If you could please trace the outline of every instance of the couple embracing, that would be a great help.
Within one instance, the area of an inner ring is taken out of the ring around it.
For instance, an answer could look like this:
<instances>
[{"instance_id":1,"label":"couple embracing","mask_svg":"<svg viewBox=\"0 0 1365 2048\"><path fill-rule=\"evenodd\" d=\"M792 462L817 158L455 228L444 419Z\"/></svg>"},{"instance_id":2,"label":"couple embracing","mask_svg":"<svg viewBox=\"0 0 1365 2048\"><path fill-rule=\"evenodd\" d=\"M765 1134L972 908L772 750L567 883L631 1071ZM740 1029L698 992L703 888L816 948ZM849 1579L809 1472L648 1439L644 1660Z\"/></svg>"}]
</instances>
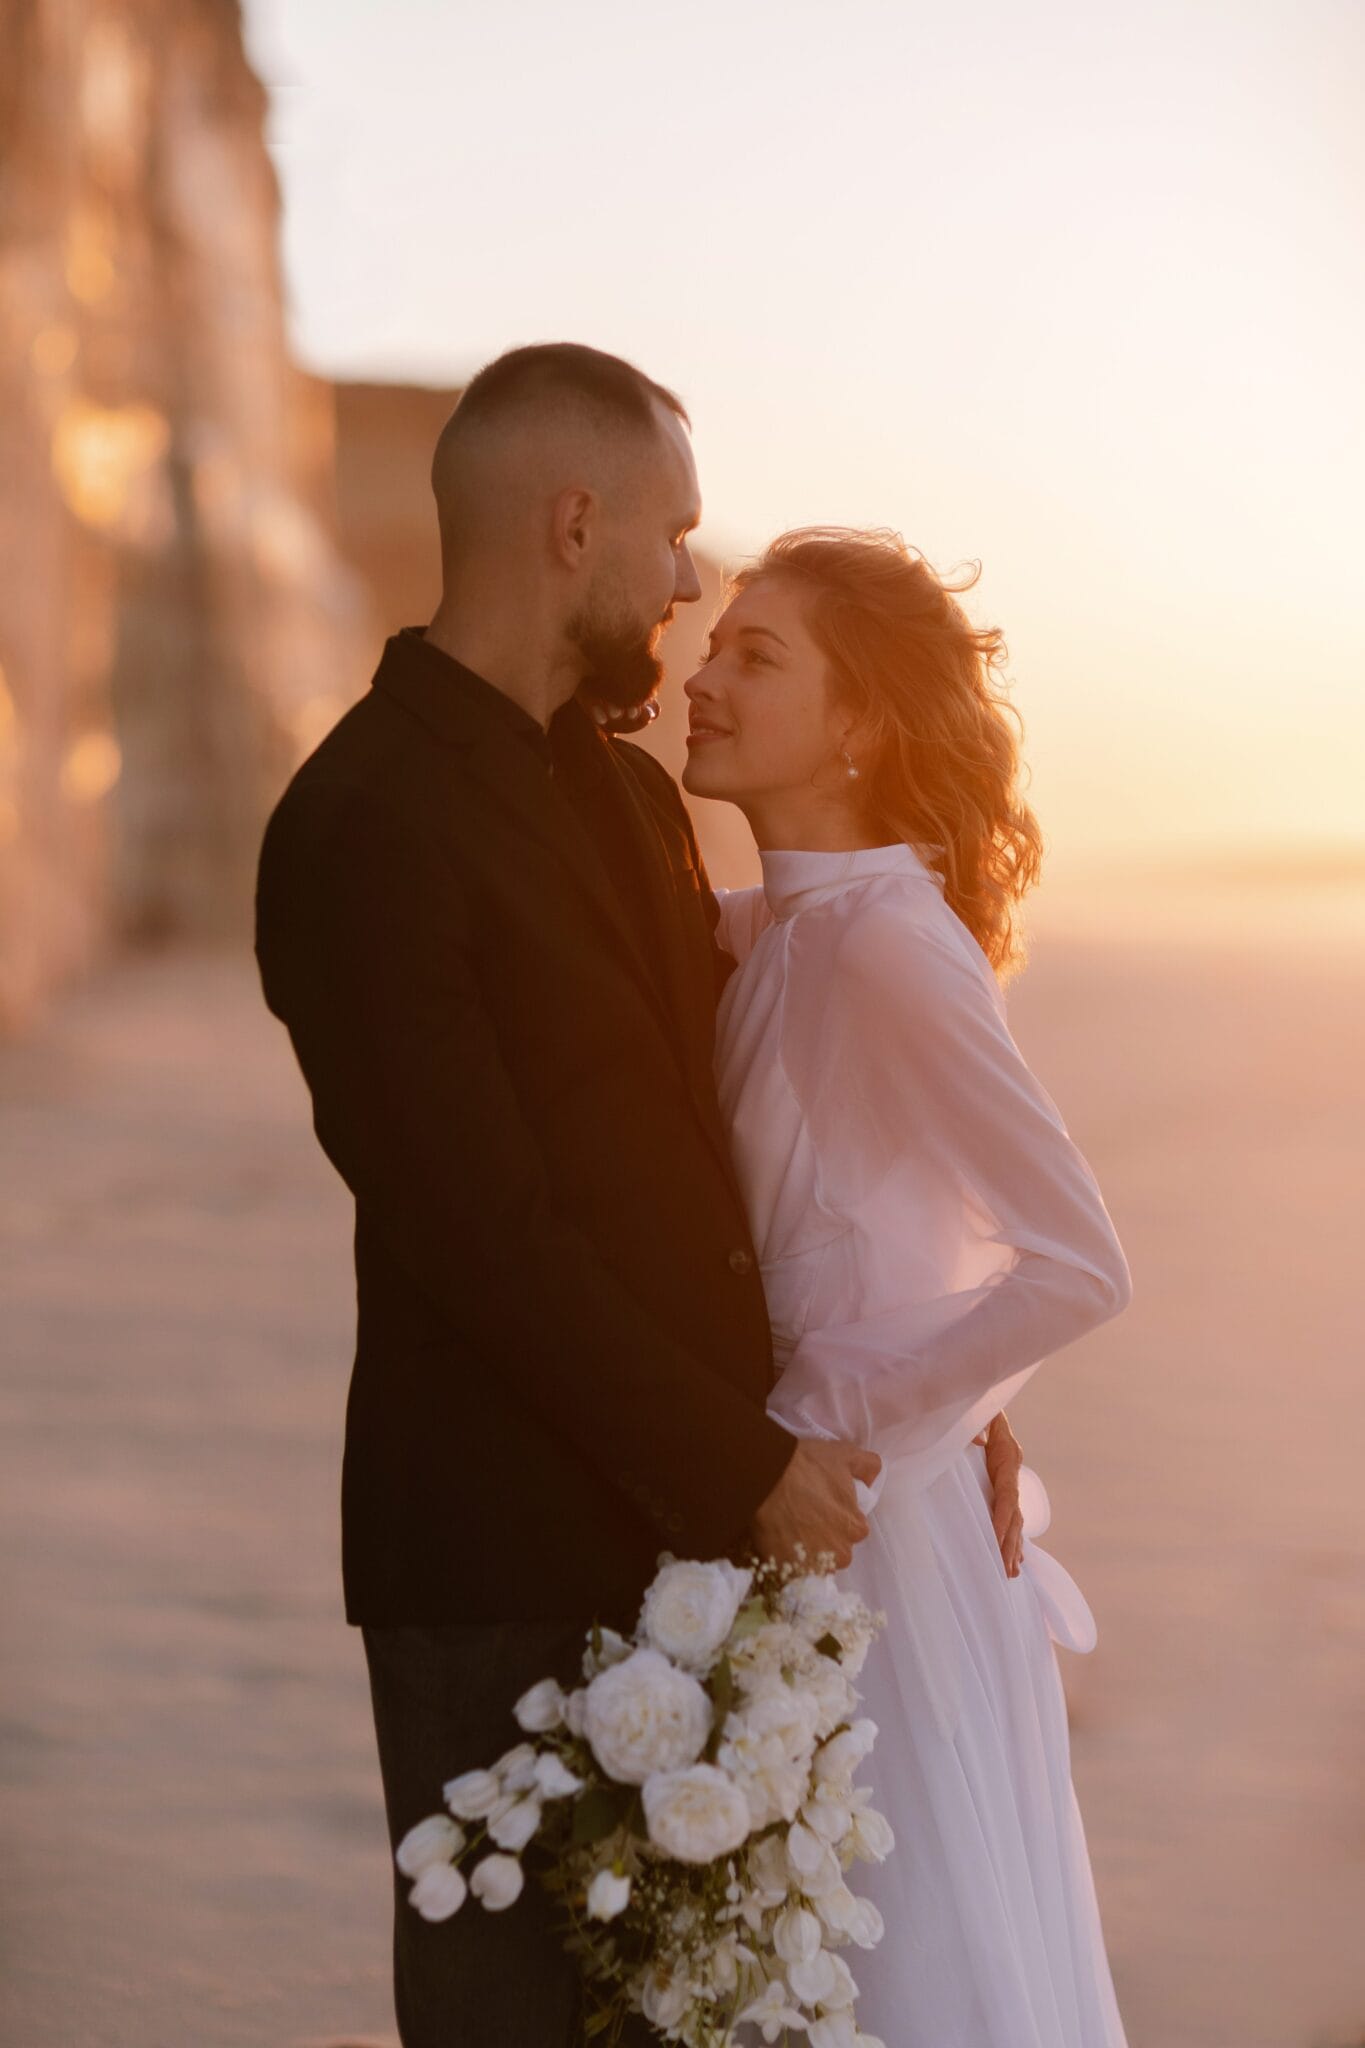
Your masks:
<instances>
[{"instance_id":1,"label":"couple embracing","mask_svg":"<svg viewBox=\"0 0 1365 2048\"><path fill-rule=\"evenodd\" d=\"M888 1932L859 1968L859 2025L894 2048L1120 2048L1123 2042L1072 1783L1055 1643L1088 1649L1094 1628L1080 1591L1035 1541L1048 1511L1002 1412L1041 1360L1125 1306L1127 1269L1092 1176L1007 1032L999 986L1015 954L1015 911L1038 869L1039 831L1017 790L1018 749L992 682L1002 645L894 535L810 529L784 535L734 581L694 678L686 789L740 806L762 856L762 888L713 893L678 788L623 732L644 724L660 674L655 645L675 606L701 594L687 543L701 512L685 410L673 395L618 358L563 343L512 351L471 381L434 452L444 591L432 623L389 640L372 686L297 773L267 828L258 889L258 953L268 1005L286 1024L311 1092L317 1138L355 1196L358 1338L346 1426L342 1549L348 1617L364 1631L390 1834L396 1845L447 1779L506 1747L512 1701L547 1670L573 1671L592 1619L629 1630L661 1550L695 1558L828 1552L886 1625L859 1682L880 1739L865 1772L898 1845L868 1886ZM571 2048L580 1989L538 1890L510 1912L428 1926L399 1899L395 1996L404 2048Z\"/></svg>"}]
</instances>

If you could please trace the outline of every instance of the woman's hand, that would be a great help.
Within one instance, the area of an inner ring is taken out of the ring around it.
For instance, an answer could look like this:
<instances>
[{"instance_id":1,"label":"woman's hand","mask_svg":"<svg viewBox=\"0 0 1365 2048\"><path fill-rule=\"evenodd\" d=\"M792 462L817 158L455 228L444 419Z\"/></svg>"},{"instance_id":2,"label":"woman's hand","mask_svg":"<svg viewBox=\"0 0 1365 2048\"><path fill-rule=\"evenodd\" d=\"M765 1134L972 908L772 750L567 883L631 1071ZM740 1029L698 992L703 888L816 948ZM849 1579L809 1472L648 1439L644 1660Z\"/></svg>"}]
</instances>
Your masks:
<instances>
[{"instance_id":1,"label":"woman's hand","mask_svg":"<svg viewBox=\"0 0 1365 2048\"><path fill-rule=\"evenodd\" d=\"M1007 1577L1018 1577L1022 1561L1023 1523L1019 1492L1019 1475L1023 1462L1022 1449L1013 1433L1003 1410L974 1441L985 1448L987 1472L993 1492L992 1521Z\"/></svg>"}]
</instances>

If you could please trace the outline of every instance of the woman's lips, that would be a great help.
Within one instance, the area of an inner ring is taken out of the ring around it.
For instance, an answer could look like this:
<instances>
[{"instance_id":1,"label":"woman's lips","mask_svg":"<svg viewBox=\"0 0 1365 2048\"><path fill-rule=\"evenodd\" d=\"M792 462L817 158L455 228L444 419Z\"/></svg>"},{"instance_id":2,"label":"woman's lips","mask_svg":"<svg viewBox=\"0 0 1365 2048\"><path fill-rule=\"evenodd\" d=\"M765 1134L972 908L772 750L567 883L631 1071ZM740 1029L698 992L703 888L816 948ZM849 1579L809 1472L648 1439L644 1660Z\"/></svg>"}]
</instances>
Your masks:
<instances>
[{"instance_id":1,"label":"woman's lips","mask_svg":"<svg viewBox=\"0 0 1365 2048\"><path fill-rule=\"evenodd\" d=\"M689 747L731 737L731 733L725 730L703 726L698 726L689 730L687 741Z\"/></svg>"}]
</instances>

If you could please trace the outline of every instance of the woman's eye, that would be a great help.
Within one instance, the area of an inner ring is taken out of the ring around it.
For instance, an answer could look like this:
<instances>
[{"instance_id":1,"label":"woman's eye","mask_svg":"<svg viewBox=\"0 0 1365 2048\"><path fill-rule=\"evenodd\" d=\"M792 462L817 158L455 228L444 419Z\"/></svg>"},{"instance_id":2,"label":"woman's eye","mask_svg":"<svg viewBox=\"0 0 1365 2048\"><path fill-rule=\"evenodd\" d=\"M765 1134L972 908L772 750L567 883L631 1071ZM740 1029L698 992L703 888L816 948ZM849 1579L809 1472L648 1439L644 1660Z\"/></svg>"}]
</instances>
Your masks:
<instances>
[{"instance_id":1,"label":"woman's eye","mask_svg":"<svg viewBox=\"0 0 1365 2048\"><path fill-rule=\"evenodd\" d=\"M744 660L747 665L770 665L769 658L757 648L747 648L744 653Z\"/></svg>"}]
</instances>

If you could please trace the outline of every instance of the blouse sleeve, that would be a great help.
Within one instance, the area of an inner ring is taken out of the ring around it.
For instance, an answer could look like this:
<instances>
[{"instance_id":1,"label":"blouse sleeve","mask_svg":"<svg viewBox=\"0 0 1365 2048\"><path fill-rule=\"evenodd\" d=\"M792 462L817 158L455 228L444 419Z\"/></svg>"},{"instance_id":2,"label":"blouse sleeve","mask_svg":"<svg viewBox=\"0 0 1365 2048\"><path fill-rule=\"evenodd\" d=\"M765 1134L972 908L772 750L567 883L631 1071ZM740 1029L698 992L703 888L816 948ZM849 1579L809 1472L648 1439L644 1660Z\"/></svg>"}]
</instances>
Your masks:
<instances>
[{"instance_id":1,"label":"blouse sleeve","mask_svg":"<svg viewBox=\"0 0 1365 2048\"><path fill-rule=\"evenodd\" d=\"M1128 1269L1093 1176L1007 1030L999 991L984 957L935 897L927 915L894 901L872 902L836 927L804 918L795 931L782 1057L818 1157L818 1203L833 1229L804 1328L771 1401L772 1413L800 1433L824 1433L875 1448L886 1458L915 1459L926 1484L1019 1389L1044 1358L1123 1309L1130 1296Z\"/></svg>"},{"instance_id":2,"label":"blouse sleeve","mask_svg":"<svg viewBox=\"0 0 1365 2048\"><path fill-rule=\"evenodd\" d=\"M762 886L755 886L742 889L714 891L721 911L717 934L718 944L740 964L744 962L761 932L773 923L773 918Z\"/></svg>"}]
</instances>

